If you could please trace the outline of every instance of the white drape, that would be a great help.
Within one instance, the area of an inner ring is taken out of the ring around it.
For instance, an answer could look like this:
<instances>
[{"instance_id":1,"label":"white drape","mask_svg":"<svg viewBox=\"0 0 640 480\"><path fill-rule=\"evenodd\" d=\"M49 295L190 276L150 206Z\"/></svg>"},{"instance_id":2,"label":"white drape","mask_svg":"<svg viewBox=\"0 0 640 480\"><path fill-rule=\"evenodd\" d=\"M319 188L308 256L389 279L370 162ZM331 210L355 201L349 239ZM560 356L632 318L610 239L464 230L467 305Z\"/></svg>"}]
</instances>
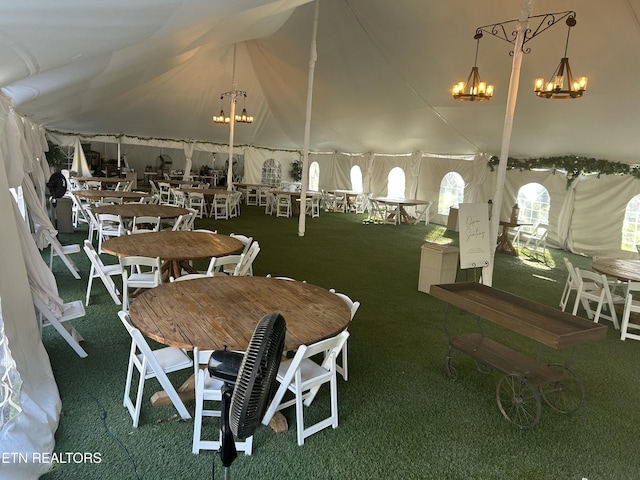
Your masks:
<instances>
[{"instance_id":1,"label":"white drape","mask_svg":"<svg viewBox=\"0 0 640 480\"><path fill-rule=\"evenodd\" d=\"M185 164L183 180L189 180L191 173L192 163L192 159L194 148L194 143L192 142L184 143L183 149L185 156Z\"/></svg>"},{"instance_id":2,"label":"white drape","mask_svg":"<svg viewBox=\"0 0 640 480\"><path fill-rule=\"evenodd\" d=\"M74 153L72 165L71 170L77 172L78 176L85 177L91 177L92 175L91 171L88 165L79 137L75 137L73 144L74 149Z\"/></svg>"}]
</instances>

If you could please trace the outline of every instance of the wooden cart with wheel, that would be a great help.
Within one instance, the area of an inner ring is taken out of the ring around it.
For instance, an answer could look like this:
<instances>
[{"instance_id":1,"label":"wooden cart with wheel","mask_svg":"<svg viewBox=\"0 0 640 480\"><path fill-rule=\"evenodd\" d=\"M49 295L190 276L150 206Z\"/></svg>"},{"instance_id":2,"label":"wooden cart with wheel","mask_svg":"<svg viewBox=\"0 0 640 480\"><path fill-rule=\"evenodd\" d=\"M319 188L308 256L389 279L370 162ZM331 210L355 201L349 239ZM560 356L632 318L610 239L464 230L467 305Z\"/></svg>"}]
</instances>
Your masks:
<instances>
[{"instance_id":1,"label":"wooden cart with wheel","mask_svg":"<svg viewBox=\"0 0 640 480\"><path fill-rule=\"evenodd\" d=\"M569 362L562 364L543 364L540 359L543 346L559 349L571 348L605 338L607 327L593 322L479 283L468 282L451 284L431 285L429 294L446 302L444 324L449 341L449 347L443 370L444 375L451 380L457 379L457 371L451 360L452 351L457 350L473 358L481 370L494 370L502 374L496 389L496 401L501 412L506 419L521 428L530 428L538 423L541 413L541 399L554 410L563 413L570 413L578 409L584 401L584 387L580 379L569 367ZM493 340L482 333L481 318L538 342L538 353L535 359ZM449 304L478 316L479 332L452 337L447 327Z\"/></svg>"}]
</instances>

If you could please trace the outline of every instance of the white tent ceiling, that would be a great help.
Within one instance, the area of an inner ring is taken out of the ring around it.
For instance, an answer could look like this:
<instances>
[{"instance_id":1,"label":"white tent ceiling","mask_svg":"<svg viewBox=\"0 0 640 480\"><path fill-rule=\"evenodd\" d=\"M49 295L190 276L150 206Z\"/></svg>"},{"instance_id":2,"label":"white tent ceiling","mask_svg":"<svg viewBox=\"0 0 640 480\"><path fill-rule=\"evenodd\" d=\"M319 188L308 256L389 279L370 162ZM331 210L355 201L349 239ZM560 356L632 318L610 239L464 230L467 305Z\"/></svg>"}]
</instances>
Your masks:
<instances>
[{"instance_id":1,"label":"white tent ceiling","mask_svg":"<svg viewBox=\"0 0 640 480\"><path fill-rule=\"evenodd\" d=\"M306 0L112 0L108 2L68 0L0 0L0 86L19 112L50 129L89 134L124 134L148 137L228 142L228 128L213 124L210 118L220 110L220 93L232 89L232 44L237 43L237 88L247 91L247 108L257 119L254 124L237 126L234 143L279 148L302 148L313 3ZM488 35L481 40L478 63L482 77L496 86L495 98L488 102L461 102L451 99L450 88L454 82L465 79L474 61L476 27L519 17L521 0L321 0L310 146L314 150L354 152L401 153L416 151L439 154L499 154L511 62L509 43ZM510 153L517 158L573 154L638 164L640 100L635 79L640 70L638 13L640 0L583 1L535 0L534 15L575 9L578 23L571 33L568 53L574 74L589 76L589 89L582 99L563 101L538 99L532 92L533 78L550 76L564 52L567 27L560 22L529 43L532 52L524 57Z\"/></svg>"}]
</instances>

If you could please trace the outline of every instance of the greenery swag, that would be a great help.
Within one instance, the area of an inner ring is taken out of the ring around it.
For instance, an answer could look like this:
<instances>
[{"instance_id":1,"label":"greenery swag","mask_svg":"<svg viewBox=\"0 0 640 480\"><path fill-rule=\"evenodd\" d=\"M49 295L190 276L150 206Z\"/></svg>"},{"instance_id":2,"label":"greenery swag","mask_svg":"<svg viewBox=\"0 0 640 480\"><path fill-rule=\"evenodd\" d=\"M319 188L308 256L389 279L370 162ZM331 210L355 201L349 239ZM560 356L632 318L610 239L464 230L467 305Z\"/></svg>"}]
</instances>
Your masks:
<instances>
[{"instance_id":1,"label":"greenery swag","mask_svg":"<svg viewBox=\"0 0 640 480\"><path fill-rule=\"evenodd\" d=\"M568 186L579 174L589 174L596 173L599 179L601 174L610 175L631 175L635 178L640 179L640 166L599 159L567 155L568 156L525 159L520 159L508 158L507 165L507 170L518 169L521 171L537 169L551 169L555 175L555 170L563 170L567 172L567 180ZM489 168L492 172L499 163L499 158L493 155L488 162Z\"/></svg>"}]
</instances>

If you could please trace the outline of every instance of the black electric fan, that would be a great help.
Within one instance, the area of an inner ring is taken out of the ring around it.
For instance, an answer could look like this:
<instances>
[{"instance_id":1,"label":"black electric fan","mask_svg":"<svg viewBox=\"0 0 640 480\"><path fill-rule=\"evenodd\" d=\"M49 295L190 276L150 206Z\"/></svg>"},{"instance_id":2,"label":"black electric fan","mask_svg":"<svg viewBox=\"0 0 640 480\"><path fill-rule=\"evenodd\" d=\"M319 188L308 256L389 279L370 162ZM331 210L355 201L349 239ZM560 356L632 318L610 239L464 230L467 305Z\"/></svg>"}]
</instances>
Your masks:
<instances>
[{"instance_id":1,"label":"black electric fan","mask_svg":"<svg viewBox=\"0 0 640 480\"><path fill-rule=\"evenodd\" d=\"M260 320L255 328L247 350L244 354L226 350L217 350L213 351L208 364L209 375L223 381L221 409L221 427L222 435L220 455L224 469L224 480L230 479L230 466L237 456L234 435L243 439L253 435L275 393L276 382L275 381L284 347L286 330L285 319L278 313L269 313Z\"/></svg>"}]
</instances>

